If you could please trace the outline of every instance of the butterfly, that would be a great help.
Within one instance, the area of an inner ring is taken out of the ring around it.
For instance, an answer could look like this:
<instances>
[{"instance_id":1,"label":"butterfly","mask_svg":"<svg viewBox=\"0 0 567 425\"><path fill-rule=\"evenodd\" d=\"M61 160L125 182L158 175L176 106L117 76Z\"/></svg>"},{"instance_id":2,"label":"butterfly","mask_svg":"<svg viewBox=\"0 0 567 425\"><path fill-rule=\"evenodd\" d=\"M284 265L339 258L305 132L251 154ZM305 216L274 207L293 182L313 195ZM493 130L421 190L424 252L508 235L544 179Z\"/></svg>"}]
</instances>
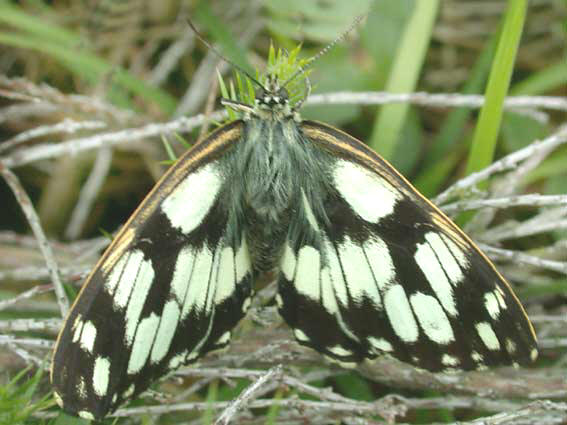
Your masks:
<instances>
[{"instance_id":1,"label":"butterfly","mask_svg":"<svg viewBox=\"0 0 567 425\"><path fill-rule=\"evenodd\" d=\"M256 89L253 102L224 99L224 103L242 116L220 127L184 154L163 176L125 224L91 272L74 303L57 340L50 374L57 402L64 410L88 419L99 419L148 388L153 381L229 343L234 329L249 308L255 280L271 271L277 276L279 311L299 342L346 366L385 354L430 371L468 370L506 364L527 364L537 357L535 332L520 302L493 264L455 224L420 193L386 161L360 141L327 124L301 119L299 110L306 96L295 102L291 87L306 72L301 67L285 79L276 67L257 80L248 75Z\"/></svg>"}]
</instances>

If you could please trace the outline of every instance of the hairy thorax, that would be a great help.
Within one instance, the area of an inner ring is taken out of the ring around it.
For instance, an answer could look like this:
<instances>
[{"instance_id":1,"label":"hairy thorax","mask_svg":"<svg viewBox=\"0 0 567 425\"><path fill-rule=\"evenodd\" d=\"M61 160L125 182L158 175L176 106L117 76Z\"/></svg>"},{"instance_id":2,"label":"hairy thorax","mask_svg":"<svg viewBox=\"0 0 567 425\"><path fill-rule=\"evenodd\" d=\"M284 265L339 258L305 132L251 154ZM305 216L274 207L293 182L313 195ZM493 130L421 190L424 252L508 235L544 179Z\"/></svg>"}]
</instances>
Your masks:
<instances>
[{"instance_id":1,"label":"hairy thorax","mask_svg":"<svg viewBox=\"0 0 567 425\"><path fill-rule=\"evenodd\" d=\"M290 221L296 218L301 200L302 187L306 176L318 175L311 169L317 165L312 154L313 147L307 143L299 131L297 124L290 119L286 120L263 120L252 118L245 122L243 139L233 157L236 175L242 176L243 181L233 186L239 187L239 193L233 199L240 204L245 236L250 252L255 270L261 272L273 270L281 254L290 226Z\"/></svg>"}]
</instances>

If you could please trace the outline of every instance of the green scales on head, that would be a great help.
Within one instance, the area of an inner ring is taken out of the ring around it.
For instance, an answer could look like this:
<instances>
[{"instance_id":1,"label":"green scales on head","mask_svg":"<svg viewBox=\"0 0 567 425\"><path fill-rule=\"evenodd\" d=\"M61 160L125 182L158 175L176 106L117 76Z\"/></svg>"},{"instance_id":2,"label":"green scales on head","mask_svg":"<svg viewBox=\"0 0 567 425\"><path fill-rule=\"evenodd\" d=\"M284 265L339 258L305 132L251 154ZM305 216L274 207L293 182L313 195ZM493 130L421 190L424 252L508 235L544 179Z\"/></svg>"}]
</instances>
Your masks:
<instances>
[{"instance_id":1,"label":"green scales on head","mask_svg":"<svg viewBox=\"0 0 567 425\"><path fill-rule=\"evenodd\" d=\"M521 304L495 267L456 225L412 186L391 165L358 140L326 124L301 120L298 110L310 90L305 72L297 61L298 49L287 55L272 51L268 73L258 79L247 79L243 97L222 101L241 115L210 134L181 157L158 182L113 241L87 279L57 340L51 373L57 401L67 411L85 418L101 418L148 388L153 381L215 349L228 345L234 328L248 309L255 280L266 271L276 271L278 289L276 299L280 312L299 342L346 366L385 354L430 371L469 370L504 364L530 363L537 355L535 334Z\"/></svg>"}]
</instances>

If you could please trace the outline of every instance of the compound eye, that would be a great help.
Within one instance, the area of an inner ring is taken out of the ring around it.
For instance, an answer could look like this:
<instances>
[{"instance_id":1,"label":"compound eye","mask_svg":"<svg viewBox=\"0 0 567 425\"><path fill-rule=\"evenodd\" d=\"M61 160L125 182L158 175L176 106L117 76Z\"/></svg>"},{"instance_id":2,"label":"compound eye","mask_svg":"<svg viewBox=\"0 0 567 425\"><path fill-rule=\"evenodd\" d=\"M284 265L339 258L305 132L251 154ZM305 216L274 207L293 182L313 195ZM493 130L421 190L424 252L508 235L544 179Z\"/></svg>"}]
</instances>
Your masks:
<instances>
[{"instance_id":1,"label":"compound eye","mask_svg":"<svg viewBox=\"0 0 567 425\"><path fill-rule=\"evenodd\" d=\"M289 96L288 92L285 88L281 88L278 92L278 96L281 100L285 101L289 100Z\"/></svg>"},{"instance_id":2,"label":"compound eye","mask_svg":"<svg viewBox=\"0 0 567 425\"><path fill-rule=\"evenodd\" d=\"M265 98L266 94L266 90L263 88L261 87L257 89L255 93L255 98L257 101L261 101Z\"/></svg>"}]
</instances>

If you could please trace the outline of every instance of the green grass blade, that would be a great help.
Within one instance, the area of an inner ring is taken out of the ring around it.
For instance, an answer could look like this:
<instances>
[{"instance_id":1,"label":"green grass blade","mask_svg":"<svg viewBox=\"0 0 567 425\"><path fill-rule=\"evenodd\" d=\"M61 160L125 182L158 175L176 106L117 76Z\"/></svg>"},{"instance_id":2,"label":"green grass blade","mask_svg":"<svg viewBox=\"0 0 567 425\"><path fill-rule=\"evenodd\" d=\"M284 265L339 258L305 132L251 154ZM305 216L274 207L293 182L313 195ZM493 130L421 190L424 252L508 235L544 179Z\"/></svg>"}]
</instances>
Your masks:
<instances>
[{"instance_id":1,"label":"green grass blade","mask_svg":"<svg viewBox=\"0 0 567 425\"><path fill-rule=\"evenodd\" d=\"M207 1L200 1L194 12L195 17L201 25L205 27L212 36L215 41L220 44L222 53L231 61L232 61L252 75L254 75L254 71L248 62L246 55L246 51L239 46L235 41L238 38L229 32L226 25L222 25L218 17L214 16Z\"/></svg>"},{"instance_id":2,"label":"green grass blade","mask_svg":"<svg viewBox=\"0 0 567 425\"><path fill-rule=\"evenodd\" d=\"M41 18L33 16L6 2L0 2L0 23L4 23L16 29L29 34L32 34L43 40L49 40L68 47L72 47L76 46L82 41L79 36L70 31L55 25Z\"/></svg>"},{"instance_id":3,"label":"green grass blade","mask_svg":"<svg viewBox=\"0 0 567 425\"><path fill-rule=\"evenodd\" d=\"M416 1L413 13L405 29L385 87L386 91L393 93L405 93L414 91L424 60L430 40L433 27L439 8L439 0ZM396 104L394 105L386 105L381 108L370 139L369 145L388 160L394 156L396 145L409 108L409 104Z\"/></svg>"},{"instance_id":4,"label":"green grass blade","mask_svg":"<svg viewBox=\"0 0 567 425\"><path fill-rule=\"evenodd\" d=\"M472 145L467 164L466 173L468 174L483 169L492 162L503 114L503 103L508 91L518 47L524 24L527 7L527 0L509 0L506 14L493 65L490 74L485 95L485 103L480 113L479 121L474 133Z\"/></svg>"},{"instance_id":5,"label":"green grass blade","mask_svg":"<svg viewBox=\"0 0 567 425\"><path fill-rule=\"evenodd\" d=\"M567 80L567 58L563 58L563 60L557 63L548 66L543 70L531 75L524 80L514 85L510 91L511 95L539 95L561 87L565 87Z\"/></svg>"},{"instance_id":6,"label":"green grass blade","mask_svg":"<svg viewBox=\"0 0 567 425\"><path fill-rule=\"evenodd\" d=\"M48 39L42 39L34 35L2 32L0 36L0 43L14 47L36 50L56 59L78 76L94 84L98 83L101 79L108 75L112 75L112 82L132 93L158 105L164 113L169 114L173 112L175 108L176 100L165 92L157 88L150 86L143 81L135 77L128 72L112 65L85 50L71 49L67 46L59 44Z\"/></svg>"}]
</instances>

